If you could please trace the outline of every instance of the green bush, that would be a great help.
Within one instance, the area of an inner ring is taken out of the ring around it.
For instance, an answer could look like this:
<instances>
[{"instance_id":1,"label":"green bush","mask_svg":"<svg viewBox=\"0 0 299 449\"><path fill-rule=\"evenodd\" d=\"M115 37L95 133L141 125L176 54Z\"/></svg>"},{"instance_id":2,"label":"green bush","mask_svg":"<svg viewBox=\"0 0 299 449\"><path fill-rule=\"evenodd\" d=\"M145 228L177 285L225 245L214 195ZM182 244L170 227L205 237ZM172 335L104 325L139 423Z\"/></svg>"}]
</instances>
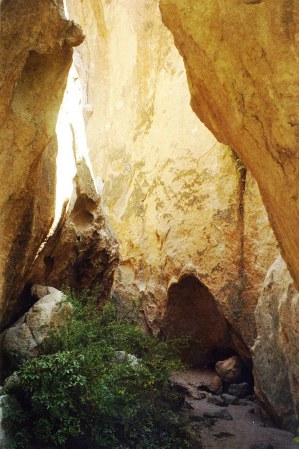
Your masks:
<instances>
[{"instance_id":1,"label":"green bush","mask_svg":"<svg viewBox=\"0 0 299 449\"><path fill-rule=\"evenodd\" d=\"M170 390L168 384L169 373L180 368L180 362L176 355L180 349L180 344L163 342L143 334L139 327L128 323L118 315L116 308L110 303L100 313L97 305L91 295L85 295L78 300L68 293L69 299L74 303L75 314L62 329L54 331L43 344L39 358L27 358L17 370L18 386L9 392L13 400L8 401L5 408L4 424L14 439L9 448L63 448L78 449L82 448L97 449L167 449L192 447L188 441L186 426L178 412L182 398ZM122 363L116 360L115 351L124 351L128 354L134 354L140 361L134 366L127 357Z\"/></svg>"}]
</instances>

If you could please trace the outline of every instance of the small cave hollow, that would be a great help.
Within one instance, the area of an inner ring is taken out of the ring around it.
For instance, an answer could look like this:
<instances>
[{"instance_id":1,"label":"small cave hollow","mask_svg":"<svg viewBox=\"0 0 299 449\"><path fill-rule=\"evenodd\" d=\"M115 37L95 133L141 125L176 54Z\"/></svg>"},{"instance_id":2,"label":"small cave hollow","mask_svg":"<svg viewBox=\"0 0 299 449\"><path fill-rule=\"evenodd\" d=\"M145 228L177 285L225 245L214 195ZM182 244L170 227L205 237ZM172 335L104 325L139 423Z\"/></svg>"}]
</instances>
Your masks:
<instances>
[{"instance_id":1,"label":"small cave hollow","mask_svg":"<svg viewBox=\"0 0 299 449\"><path fill-rule=\"evenodd\" d=\"M77 200L75 204L74 208L71 214L71 218L76 227L83 228L92 225L95 219L93 213L96 208L96 205L94 201L90 199L83 196L80 196Z\"/></svg>"},{"instance_id":2,"label":"small cave hollow","mask_svg":"<svg viewBox=\"0 0 299 449\"><path fill-rule=\"evenodd\" d=\"M167 307L162 321L161 330L161 334L162 338L177 338L188 336L187 344L182 354L184 361L194 368L200 368L213 367L216 362L237 354L230 335L229 326L227 321L223 315L218 309L215 299L207 287L194 275L189 274L180 278L178 282L172 284L168 290Z\"/></svg>"}]
</instances>

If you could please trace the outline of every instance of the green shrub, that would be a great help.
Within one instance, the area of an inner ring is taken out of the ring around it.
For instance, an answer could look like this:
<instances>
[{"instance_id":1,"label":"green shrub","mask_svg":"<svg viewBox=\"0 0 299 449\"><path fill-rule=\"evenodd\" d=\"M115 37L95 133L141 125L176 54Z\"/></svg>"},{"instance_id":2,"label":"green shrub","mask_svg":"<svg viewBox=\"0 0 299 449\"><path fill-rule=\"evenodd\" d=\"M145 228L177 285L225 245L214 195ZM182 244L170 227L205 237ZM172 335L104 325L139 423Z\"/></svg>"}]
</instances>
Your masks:
<instances>
[{"instance_id":1,"label":"green shrub","mask_svg":"<svg viewBox=\"0 0 299 449\"><path fill-rule=\"evenodd\" d=\"M169 372L179 369L180 363L176 355L181 348L179 342L163 342L145 335L137 326L125 322L111 303L106 305L100 314L97 304L90 295L85 295L79 301L69 293L69 299L74 303L75 314L62 329L53 332L41 347L41 356L23 361L17 372L19 387L9 392L14 400L8 401L5 409L4 424L14 439L9 448L64 448L77 449L81 448L98 449L167 449L192 447L188 441L186 427L178 411L181 404L181 398L170 390L168 384ZM129 358L121 363L115 357L116 351L124 351L129 354L134 354L139 360L137 366L131 365Z\"/></svg>"}]
</instances>

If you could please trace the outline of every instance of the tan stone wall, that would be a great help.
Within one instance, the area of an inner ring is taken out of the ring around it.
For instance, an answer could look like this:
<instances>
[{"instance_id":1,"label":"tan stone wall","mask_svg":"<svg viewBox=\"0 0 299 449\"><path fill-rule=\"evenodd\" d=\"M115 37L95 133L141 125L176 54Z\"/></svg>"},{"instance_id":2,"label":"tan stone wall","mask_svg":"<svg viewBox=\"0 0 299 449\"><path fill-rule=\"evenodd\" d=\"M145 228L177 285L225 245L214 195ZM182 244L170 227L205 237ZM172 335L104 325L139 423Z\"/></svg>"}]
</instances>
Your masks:
<instances>
[{"instance_id":1,"label":"tan stone wall","mask_svg":"<svg viewBox=\"0 0 299 449\"><path fill-rule=\"evenodd\" d=\"M55 126L72 58L72 46L81 43L83 38L80 29L64 18L60 7L57 3L47 0L41 2L16 0L2 4L0 19L0 171L1 179L0 212L0 327L6 325L16 314L23 305L18 299L26 281L32 263L39 247L47 235L54 218L55 204L56 163L57 145L55 133Z\"/></svg>"},{"instance_id":2,"label":"tan stone wall","mask_svg":"<svg viewBox=\"0 0 299 449\"><path fill-rule=\"evenodd\" d=\"M299 29L299 11L298 2L289 0L277 0L273 2L262 0L160 0L161 9L164 22L174 34L176 44L184 59L192 100L192 107L199 117L220 141L234 148L244 163L252 172L257 181L274 230L291 273L299 287L299 236L298 232L299 212L299 162L298 157L299 139L298 84L299 58L298 33Z\"/></svg>"},{"instance_id":3,"label":"tan stone wall","mask_svg":"<svg viewBox=\"0 0 299 449\"><path fill-rule=\"evenodd\" d=\"M230 149L220 144L194 114L189 104L189 92L183 62L174 45L172 36L162 23L157 0L132 0L91 1L78 4L69 0L69 13L83 28L87 38L76 57L76 62L86 94L84 106L90 155L98 185L103 188L103 205L120 242L121 262L116 278L115 291L126 299L142 298L148 325L154 330L159 330L161 316L165 309L168 285L180 276L182 270L191 268L214 295L219 307L251 346L255 334L253 312L263 278L278 251L256 185L248 173L244 185L245 173Z\"/></svg>"}]
</instances>

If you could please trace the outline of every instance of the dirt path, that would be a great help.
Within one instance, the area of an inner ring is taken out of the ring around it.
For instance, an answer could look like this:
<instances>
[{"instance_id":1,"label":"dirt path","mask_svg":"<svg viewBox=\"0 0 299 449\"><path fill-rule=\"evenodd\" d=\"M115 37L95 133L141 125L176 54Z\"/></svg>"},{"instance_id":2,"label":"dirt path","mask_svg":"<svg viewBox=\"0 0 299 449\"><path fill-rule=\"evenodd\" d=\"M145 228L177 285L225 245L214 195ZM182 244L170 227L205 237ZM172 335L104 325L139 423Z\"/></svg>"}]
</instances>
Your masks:
<instances>
[{"instance_id":1,"label":"dirt path","mask_svg":"<svg viewBox=\"0 0 299 449\"><path fill-rule=\"evenodd\" d=\"M184 412L190 420L190 426L201 442L203 449L299 449L299 445L293 443L293 434L274 427L262 417L261 411L258 402L250 395L242 399L234 398L238 405L226 403L220 406L210 402L211 401L217 402L222 400L221 394L215 372L208 370L190 370L175 376L172 380L174 387L185 393L185 399ZM227 397L224 393L224 398L228 401L233 400L231 395ZM220 413L223 417L215 417Z\"/></svg>"}]
</instances>

